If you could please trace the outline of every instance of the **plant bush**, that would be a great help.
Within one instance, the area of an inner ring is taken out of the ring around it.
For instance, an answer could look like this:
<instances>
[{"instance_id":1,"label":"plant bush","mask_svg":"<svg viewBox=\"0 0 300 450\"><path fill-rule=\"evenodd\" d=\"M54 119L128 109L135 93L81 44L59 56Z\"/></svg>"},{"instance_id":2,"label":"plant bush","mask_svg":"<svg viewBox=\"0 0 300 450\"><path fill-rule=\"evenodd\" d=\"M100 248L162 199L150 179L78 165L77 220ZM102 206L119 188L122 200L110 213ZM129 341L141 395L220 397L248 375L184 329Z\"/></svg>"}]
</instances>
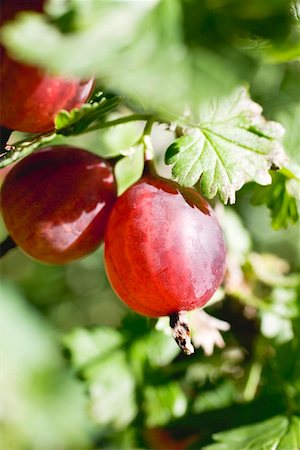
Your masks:
<instances>
[{"instance_id":1,"label":"plant bush","mask_svg":"<svg viewBox=\"0 0 300 450\"><path fill-rule=\"evenodd\" d=\"M15 247L1 221L0 339L5 369L0 371L1 409L1 448L9 450L98 449L254 449L298 450L300 446L300 261L299 255L300 147L300 7L298 1L192 0L106 1L92 0L48 0L43 12L21 12L1 26L1 44L11 58L63 77L95 78L94 92L86 104L70 111L60 111L55 119L55 128L46 133L26 134L14 131L5 146L10 130L2 128L4 144L0 156L1 178L20 159L50 144L80 147L113 161L119 196L142 177L145 158L154 157L159 174L189 188L193 187L212 203L224 233L227 249L227 266L224 281L205 308L188 313L195 351L193 356L185 356L171 339L167 318L149 319L131 311L117 299L106 278L101 248L83 259L64 266L44 265L29 258Z\"/></svg>"}]
</instances>

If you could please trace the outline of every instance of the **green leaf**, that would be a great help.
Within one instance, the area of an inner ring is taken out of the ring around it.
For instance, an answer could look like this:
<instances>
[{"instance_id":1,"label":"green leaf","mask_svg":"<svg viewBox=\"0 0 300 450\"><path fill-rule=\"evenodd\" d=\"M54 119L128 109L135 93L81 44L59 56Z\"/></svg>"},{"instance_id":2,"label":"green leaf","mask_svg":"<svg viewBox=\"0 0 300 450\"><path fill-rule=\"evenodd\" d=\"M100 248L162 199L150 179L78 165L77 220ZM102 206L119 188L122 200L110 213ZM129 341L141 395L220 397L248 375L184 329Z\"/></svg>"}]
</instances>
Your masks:
<instances>
[{"instance_id":1,"label":"green leaf","mask_svg":"<svg viewBox=\"0 0 300 450\"><path fill-rule=\"evenodd\" d=\"M299 61L300 57L300 9L299 2L293 1L290 6L291 7L291 11L294 16L293 25L287 37L284 41L279 40L271 46L267 46L265 50L267 59L273 62L280 63L294 61Z\"/></svg>"},{"instance_id":2,"label":"green leaf","mask_svg":"<svg viewBox=\"0 0 300 450\"><path fill-rule=\"evenodd\" d=\"M285 106L284 110L279 110L275 116L278 121L283 124L283 125L286 130L283 140L283 144L286 151L288 155L292 157L294 160L300 164L300 154L299 150L300 146L300 129L299 125L300 121L300 104L296 97L296 104L292 104L289 102ZM293 96L294 99L296 96Z\"/></svg>"},{"instance_id":3,"label":"green leaf","mask_svg":"<svg viewBox=\"0 0 300 450\"><path fill-rule=\"evenodd\" d=\"M98 424L105 425L112 425L117 428L122 428L132 421L136 413L136 406L134 393L135 389L135 381L130 367L127 361L126 353L122 349L124 342L123 336L118 331L108 327L99 327L89 330L82 328L77 329L66 335L63 341L66 348L70 351L72 364L80 373L85 380L89 391L89 406L90 412L93 418Z\"/></svg>"},{"instance_id":4,"label":"green leaf","mask_svg":"<svg viewBox=\"0 0 300 450\"><path fill-rule=\"evenodd\" d=\"M251 201L253 205L258 206L264 204L270 209L272 220L272 227L276 230L283 228L287 228L290 224L295 224L299 218L299 201L297 198L300 193L300 182L296 176L292 178L288 177L283 171L280 173L272 173L272 184L265 187L257 187Z\"/></svg>"},{"instance_id":5,"label":"green leaf","mask_svg":"<svg viewBox=\"0 0 300 450\"><path fill-rule=\"evenodd\" d=\"M139 375L140 365L136 365L139 359L141 363L147 362L152 367L164 367L171 363L180 352L179 348L176 344L170 333L166 333L162 331L157 331L161 329L161 324L158 329L153 329L148 331L147 335L140 339L135 341L131 349L132 356L131 360L132 366L138 368L138 377ZM156 326L160 322L164 320L164 318L160 318Z\"/></svg>"},{"instance_id":6,"label":"green leaf","mask_svg":"<svg viewBox=\"0 0 300 450\"><path fill-rule=\"evenodd\" d=\"M263 253L259 254L254 252L248 255L248 261L254 274L256 278L264 283L269 286L276 287L293 288L297 288L300 284L300 274L296 273L289 273L290 269L288 262L280 258L274 254L267 253Z\"/></svg>"},{"instance_id":7,"label":"green leaf","mask_svg":"<svg viewBox=\"0 0 300 450\"><path fill-rule=\"evenodd\" d=\"M80 108L76 108L70 111L70 112L63 110L55 117L55 126L58 134L61 134L65 136L82 134L93 122L95 126L101 122L102 117L117 108L121 100L121 97L114 97L109 99L103 98L98 102L83 104Z\"/></svg>"},{"instance_id":8,"label":"green leaf","mask_svg":"<svg viewBox=\"0 0 300 450\"><path fill-rule=\"evenodd\" d=\"M177 382L171 382L167 384L159 386L146 386L144 391L145 399L146 422L148 427L161 426L166 424L173 418L180 417L185 414L187 407L187 399Z\"/></svg>"},{"instance_id":9,"label":"green leaf","mask_svg":"<svg viewBox=\"0 0 300 450\"><path fill-rule=\"evenodd\" d=\"M134 122L121 123L116 126L112 126L103 130L102 132L98 134L98 138L100 145L101 149L101 154L104 153L104 157L108 158L112 158L121 155L127 156L131 155L133 148L140 137L142 133L143 128L139 122L133 121ZM108 119L113 121L120 119L120 116L113 114Z\"/></svg>"},{"instance_id":10,"label":"green leaf","mask_svg":"<svg viewBox=\"0 0 300 450\"><path fill-rule=\"evenodd\" d=\"M270 339L274 339L276 343L281 344L293 340L295 346L296 344L296 338L294 334L292 320L297 318L299 314L299 308L297 294L296 290L291 288L278 288L278 287L271 292L271 307L267 310L260 310L261 321L260 324L261 332L264 336ZM293 351L289 348L290 353ZM286 363L284 367L288 367ZM290 378L290 376L286 378Z\"/></svg>"},{"instance_id":11,"label":"green leaf","mask_svg":"<svg viewBox=\"0 0 300 450\"><path fill-rule=\"evenodd\" d=\"M295 416L291 418L289 428L287 433L282 439L277 449L275 450L298 450L300 447L300 417Z\"/></svg>"},{"instance_id":12,"label":"green leaf","mask_svg":"<svg viewBox=\"0 0 300 450\"><path fill-rule=\"evenodd\" d=\"M116 163L114 171L117 182L118 190L118 195L120 195L127 189L141 178L143 172L144 162L144 148L142 144L140 144L135 146L128 149L128 156L125 156Z\"/></svg>"},{"instance_id":13,"label":"green leaf","mask_svg":"<svg viewBox=\"0 0 300 450\"><path fill-rule=\"evenodd\" d=\"M44 316L39 315L35 309L10 285L2 277L0 289L0 333L2 365L0 372L0 392L2 407L1 420L0 447L15 450L22 448L72 448L77 447L85 449L88 441L87 424L87 418L85 412L85 397L82 389L78 382L71 376L62 359L57 345L55 332L50 327Z\"/></svg>"},{"instance_id":14,"label":"green leaf","mask_svg":"<svg viewBox=\"0 0 300 450\"><path fill-rule=\"evenodd\" d=\"M204 450L276 450L280 448L283 449L280 445L282 441L290 432L289 421L287 417L277 416L254 425L249 425L212 435L214 439L217 443L204 447ZM296 450L298 447L292 447L290 448L286 448L286 450ZM298 427L298 419L296 423ZM293 433L295 432L293 428Z\"/></svg>"},{"instance_id":15,"label":"green leaf","mask_svg":"<svg viewBox=\"0 0 300 450\"><path fill-rule=\"evenodd\" d=\"M233 404L235 391L233 383L229 379L218 386L215 387L215 389L201 392L197 396L194 401L193 406L193 412L198 413L224 408Z\"/></svg>"},{"instance_id":16,"label":"green leaf","mask_svg":"<svg viewBox=\"0 0 300 450\"><path fill-rule=\"evenodd\" d=\"M268 122L261 116L262 108L251 100L245 88L239 88L231 96L204 108L200 111L198 125L189 129L187 134L179 138L167 149L165 157L166 164L173 164L172 172L173 176L181 184L187 186L194 186L199 180L199 186L203 194L208 198L213 198L218 192L220 199L225 203L235 203L235 192L241 188L246 182L253 181L263 185L271 183L271 177L268 171L272 164L280 165L284 157L284 152L278 140L283 135L283 129L280 124L273 122Z\"/></svg>"},{"instance_id":17,"label":"green leaf","mask_svg":"<svg viewBox=\"0 0 300 450\"><path fill-rule=\"evenodd\" d=\"M162 367L166 366L171 363L178 354L179 354L180 350L178 346L175 342L170 335L166 335L163 331L152 330L148 335L145 341L145 350L147 358L151 365L155 367Z\"/></svg>"},{"instance_id":18,"label":"green leaf","mask_svg":"<svg viewBox=\"0 0 300 450\"><path fill-rule=\"evenodd\" d=\"M98 363L91 366L84 373L88 383L90 400L90 411L92 416L97 423L103 425L112 425L116 428L123 428L129 424L135 416L137 411L137 407L135 397L135 381L131 370L127 362L126 351L115 351Z\"/></svg>"},{"instance_id":19,"label":"green leaf","mask_svg":"<svg viewBox=\"0 0 300 450\"><path fill-rule=\"evenodd\" d=\"M70 333L64 337L63 342L66 348L70 351L72 364L75 368L80 369L85 366L96 362L121 346L123 342L123 339L120 333L112 328L108 327L98 327L92 330L89 330L82 328L75 329Z\"/></svg>"},{"instance_id":20,"label":"green leaf","mask_svg":"<svg viewBox=\"0 0 300 450\"><path fill-rule=\"evenodd\" d=\"M184 41L184 33L182 21L181 4L180 0L163 0L152 2L103 2L89 0L89 7L82 7L83 2L72 2L72 17L75 23L75 29L70 33L63 34L57 26L41 15L25 14L19 16L14 24L6 24L3 28L3 39L11 54L22 60L43 66L51 71L83 77L93 74L105 82L106 88L113 92L119 92L154 110L163 111L170 115L181 113L187 101L196 106L204 98L218 94L234 86L235 76L231 66L226 59L210 48L199 48L188 51Z\"/></svg>"}]
</instances>

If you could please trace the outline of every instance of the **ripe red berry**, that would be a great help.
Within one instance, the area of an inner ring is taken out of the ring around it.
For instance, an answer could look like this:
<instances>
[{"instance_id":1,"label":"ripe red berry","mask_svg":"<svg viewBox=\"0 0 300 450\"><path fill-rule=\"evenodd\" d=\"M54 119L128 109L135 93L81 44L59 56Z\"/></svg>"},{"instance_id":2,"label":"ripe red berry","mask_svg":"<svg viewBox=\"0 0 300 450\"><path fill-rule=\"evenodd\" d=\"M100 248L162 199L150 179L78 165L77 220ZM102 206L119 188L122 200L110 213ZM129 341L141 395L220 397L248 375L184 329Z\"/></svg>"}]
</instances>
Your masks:
<instances>
[{"instance_id":1,"label":"ripe red berry","mask_svg":"<svg viewBox=\"0 0 300 450\"><path fill-rule=\"evenodd\" d=\"M54 118L61 109L70 110L83 104L87 99L91 92L93 84L93 80L83 81L76 79L66 79L60 76L55 76L47 74L42 70L36 67L22 64L14 61L5 54L1 59L0 86L1 93L0 108L0 115L1 125L12 130L32 133L45 132L52 130L54 127Z\"/></svg>"},{"instance_id":2,"label":"ripe red berry","mask_svg":"<svg viewBox=\"0 0 300 450\"><path fill-rule=\"evenodd\" d=\"M211 297L222 281L225 267L225 249L222 233L213 211L205 199L192 189L180 187L177 183L153 176L146 176L125 192L117 201L112 211L108 224L105 240L105 258L107 274L114 289L121 299L137 312L152 317L166 316L181 311L187 311L203 306Z\"/></svg>"},{"instance_id":3,"label":"ripe red berry","mask_svg":"<svg viewBox=\"0 0 300 450\"><path fill-rule=\"evenodd\" d=\"M64 264L84 256L96 249L102 242L109 214L116 199L116 187L112 165L96 155L82 149L63 146L56 146L43 149L21 160L6 176L3 183L0 196L3 219L12 238L21 249L29 255L36 259L47 263Z\"/></svg>"}]
</instances>

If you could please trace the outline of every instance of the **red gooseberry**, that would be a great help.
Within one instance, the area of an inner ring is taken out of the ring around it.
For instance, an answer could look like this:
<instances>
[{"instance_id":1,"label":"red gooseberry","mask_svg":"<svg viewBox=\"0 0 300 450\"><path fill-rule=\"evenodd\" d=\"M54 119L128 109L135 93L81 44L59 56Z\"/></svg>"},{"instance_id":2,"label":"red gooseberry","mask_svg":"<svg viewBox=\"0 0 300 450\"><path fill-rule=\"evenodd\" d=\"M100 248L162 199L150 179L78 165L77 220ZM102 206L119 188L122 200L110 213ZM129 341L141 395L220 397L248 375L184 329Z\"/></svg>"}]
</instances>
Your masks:
<instances>
[{"instance_id":1,"label":"red gooseberry","mask_svg":"<svg viewBox=\"0 0 300 450\"><path fill-rule=\"evenodd\" d=\"M116 185L111 164L98 156L82 149L64 146L57 146L43 149L26 157L15 165L7 174L2 185L0 197L1 212L8 231L15 243L25 252L32 257L43 262L57 264L64 264L82 257L93 251L102 243L109 214L116 199Z\"/></svg>"}]
</instances>

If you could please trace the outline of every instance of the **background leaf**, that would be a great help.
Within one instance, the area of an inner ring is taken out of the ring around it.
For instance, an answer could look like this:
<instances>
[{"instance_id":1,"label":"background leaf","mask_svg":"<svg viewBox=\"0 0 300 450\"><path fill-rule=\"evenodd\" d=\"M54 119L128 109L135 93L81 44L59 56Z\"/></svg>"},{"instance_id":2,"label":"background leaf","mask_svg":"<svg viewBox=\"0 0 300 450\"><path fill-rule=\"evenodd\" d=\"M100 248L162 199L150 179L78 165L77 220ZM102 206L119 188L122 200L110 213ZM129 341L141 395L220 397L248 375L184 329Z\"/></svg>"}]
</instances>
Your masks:
<instances>
[{"instance_id":1,"label":"background leaf","mask_svg":"<svg viewBox=\"0 0 300 450\"><path fill-rule=\"evenodd\" d=\"M226 89L233 84L234 77L226 60L208 49L199 49L187 56L182 36L180 13L182 4L177 0L165 0L150 2L137 2L131 1L114 3L93 1L89 0L89 6L84 13L79 2L74 2L72 13L75 29L71 35L61 33L54 25L50 25L42 16L24 15L19 17L19 23L13 27L7 24L3 31L3 38L10 51L20 59L26 59L38 64L46 66L54 71L89 77L93 72L105 82L108 89L122 93L135 99L138 103L151 109L162 110L168 115L182 110L187 98L197 105L201 97L213 92L221 92L222 87ZM165 86L164 91L159 90L161 85ZM205 57L206 65L200 64ZM174 97L174 90L178 93Z\"/></svg>"},{"instance_id":2,"label":"background leaf","mask_svg":"<svg viewBox=\"0 0 300 450\"><path fill-rule=\"evenodd\" d=\"M65 448L72 446L76 448L84 447L88 441L88 435L89 423L84 413L85 399L80 385L72 377L64 366L54 334L48 323L25 302L20 293L6 283L2 283L0 291L1 325L0 329L1 341L1 350L4 364L0 374L0 386L2 405L8 420L1 423L1 441L4 448L22 448L18 445L28 445L33 449L60 447Z\"/></svg>"},{"instance_id":3,"label":"background leaf","mask_svg":"<svg viewBox=\"0 0 300 450\"><path fill-rule=\"evenodd\" d=\"M299 218L299 203L300 183L297 177L290 179L282 173L272 173L272 184L266 187L257 187L251 202L255 205L259 205L266 204L271 211L272 225L275 230L282 228L287 228L289 224L295 224Z\"/></svg>"}]
</instances>

